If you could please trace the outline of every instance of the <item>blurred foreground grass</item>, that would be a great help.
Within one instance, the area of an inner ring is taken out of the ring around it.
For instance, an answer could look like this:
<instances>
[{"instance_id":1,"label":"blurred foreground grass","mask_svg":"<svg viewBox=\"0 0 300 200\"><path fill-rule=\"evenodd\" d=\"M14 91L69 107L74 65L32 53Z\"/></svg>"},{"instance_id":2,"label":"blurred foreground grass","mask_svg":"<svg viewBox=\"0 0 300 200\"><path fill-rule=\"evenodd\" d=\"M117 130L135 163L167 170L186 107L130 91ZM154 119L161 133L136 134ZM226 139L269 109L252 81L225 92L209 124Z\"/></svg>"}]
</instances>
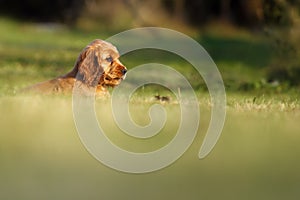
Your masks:
<instances>
[{"instance_id":1,"label":"blurred foreground grass","mask_svg":"<svg viewBox=\"0 0 300 200\"><path fill-rule=\"evenodd\" d=\"M0 122L1 131L0 138L1 143L0 148L0 199L7 199L178 199L298 199L300 194L299 189L300 185L299 160L300 147L299 143L300 137L299 133L300 107L299 103L294 100L285 103L283 108L280 101L266 98L254 104L251 98L229 97L226 122L221 136L211 155L200 161L197 156L209 123L210 116L209 107L209 100L205 97L200 98L201 118L198 134L193 144L180 159L170 166L162 170L147 174L135 175L118 172L108 168L97 161L86 151L77 134L73 120L71 97L37 97L15 96L13 97L0 97L0 107L1 111ZM164 130L156 136L148 140L139 140L128 137L117 128L112 118L108 101L98 101L95 106L99 121L108 137L119 146L128 150L142 152L154 150L168 143L177 129L179 117L178 104L163 104L169 116ZM151 103L140 103L136 101L132 106L132 114L137 123L144 125L148 122L147 112Z\"/></svg>"},{"instance_id":2,"label":"blurred foreground grass","mask_svg":"<svg viewBox=\"0 0 300 200\"><path fill-rule=\"evenodd\" d=\"M198 159L197 155L210 121L210 102L208 94L202 89L203 83L188 64L172 55L162 56L161 52L151 52L152 57L147 57L147 51L126 56L120 60L130 68L140 64L156 61L171 65L190 79L197 93L201 110L201 119L198 134L193 144L179 160L167 168L153 173L137 175L123 173L112 170L99 163L87 152L81 143L75 128L72 111L72 99L68 97L50 97L14 95L14 91L25 86L60 75L71 69L81 49L94 38L106 38L108 33L99 34L73 31L60 27L54 27L32 24L23 24L0 19L0 113L0 199L209 199L299 199L300 175L299 171L300 135L300 110L299 93L296 91L264 93L264 90L247 93L231 91L227 94L227 114L225 126L219 141L209 156L202 160ZM267 44L251 39L247 36L242 38L222 38L211 35L198 38L208 50L216 61L224 78L225 84L238 89L239 83L244 81L257 82L263 77L263 68L271 57L271 53L263 54L269 48ZM108 101L97 101L96 108L99 120L107 131L109 137L113 142L126 149L139 152L147 152L161 147L171 140L180 120L178 104L164 104L168 115L168 120L163 132L149 140L135 140L124 135L113 122ZM147 113L154 94L165 92L155 88L137 96L130 108L134 120L143 126L150 122Z\"/></svg>"}]
</instances>

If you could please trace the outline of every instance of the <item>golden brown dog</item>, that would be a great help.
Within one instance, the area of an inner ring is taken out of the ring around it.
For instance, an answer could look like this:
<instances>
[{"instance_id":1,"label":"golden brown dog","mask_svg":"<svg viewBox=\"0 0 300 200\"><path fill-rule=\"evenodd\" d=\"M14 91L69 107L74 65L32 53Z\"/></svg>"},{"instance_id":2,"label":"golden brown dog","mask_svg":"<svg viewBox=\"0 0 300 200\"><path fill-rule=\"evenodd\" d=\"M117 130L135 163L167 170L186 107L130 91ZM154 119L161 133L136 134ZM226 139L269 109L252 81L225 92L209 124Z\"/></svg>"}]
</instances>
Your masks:
<instances>
[{"instance_id":1,"label":"golden brown dog","mask_svg":"<svg viewBox=\"0 0 300 200\"><path fill-rule=\"evenodd\" d=\"M31 92L45 94L58 94L56 93L65 94L72 93L76 81L77 86L84 91L89 91L96 92L96 96L104 96L108 95L107 87L113 87L119 85L124 78L127 71L126 67L119 61L119 54L115 46L105 41L98 39L96 39L84 48L80 54L78 58L72 71L64 75L51 80L36 84L25 89L24 92Z\"/></svg>"}]
</instances>

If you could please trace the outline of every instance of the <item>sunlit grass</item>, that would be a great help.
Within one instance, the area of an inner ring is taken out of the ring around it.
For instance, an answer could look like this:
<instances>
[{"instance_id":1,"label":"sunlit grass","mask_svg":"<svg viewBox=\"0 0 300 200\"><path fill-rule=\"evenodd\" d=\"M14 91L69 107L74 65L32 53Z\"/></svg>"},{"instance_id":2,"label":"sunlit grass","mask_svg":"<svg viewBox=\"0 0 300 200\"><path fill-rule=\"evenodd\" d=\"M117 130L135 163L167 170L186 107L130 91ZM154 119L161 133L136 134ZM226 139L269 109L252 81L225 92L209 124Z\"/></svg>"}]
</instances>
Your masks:
<instances>
[{"instance_id":1,"label":"sunlit grass","mask_svg":"<svg viewBox=\"0 0 300 200\"><path fill-rule=\"evenodd\" d=\"M22 95L17 92L21 87L58 76L71 69L81 49L94 38L105 38L107 33L100 34L76 32L63 28L53 30L45 29L35 24L23 24L0 19L0 129L0 199L147 199L289 199L298 199L300 182L299 167L300 112L299 91L295 89L284 92L259 90L250 92L232 91L228 85L238 89L237 81L259 81L263 73L257 64L266 64L268 59L261 54L256 61L249 60L266 49L265 44L254 43L250 48L263 47L257 52L252 52L249 58L241 58L228 52L222 60L222 51L229 51L222 45L229 44L232 39L216 37L204 38L213 55L215 55L227 88L231 92L227 92L226 119L221 137L212 152L204 160L199 160L197 156L210 122L211 101L208 93L202 87L203 82L190 65L172 55L152 52L153 58L145 56L146 52L142 52L125 56L121 60L130 68L143 63L156 61L168 64L187 76L194 86L200 108L200 124L197 135L192 145L182 157L169 167L153 173L137 175L122 173L108 168L93 158L84 147L77 133L72 110L72 98L68 96L34 96ZM150 121L148 111L153 104L160 104L167 112L167 122L163 130L157 135L148 139L135 139L123 133L115 123L110 108L111 104L110 100L96 100L95 109L99 122L112 142L127 150L135 152L148 152L161 148L173 138L180 120L180 108L175 96L158 87L143 87L135 93L130 102L129 110L135 123L145 127ZM253 41L247 41L247 36L234 41L239 51ZM171 96L170 102L160 102L155 100L154 95ZM237 55L243 55L246 51Z\"/></svg>"},{"instance_id":2,"label":"sunlit grass","mask_svg":"<svg viewBox=\"0 0 300 200\"><path fill-rule=\"evenodd\" d=\"M71 70L80 52L88 43L97 38L104 39L117 33L100 32L96 33L81 32L77 30L71 30L62 26L54 26L50 24L41 24L19 23L5 19L0 19L0 26L4 28L0 32L0 82L3 87L0 87L0 92L7 93L9 89L16 90L27 85L39 81L56 77ZM231 36L222 37L222 34L200 34L198 38L195 38L208 52L216 63L224 79L227 89L232 90L236 90L241 89L244 84L260 82L264 78L264 69L271 60L273 55L269 44L263 37L259 35L254 40L248 37L239 37ZM206 87L201 77L193 67L183 59L173 54L161 50L147 50L135 51L125 55L120 58L123 63L130 69L142 64L149 63L161 63L172 67L187 77L190 82L195 89L205 90Z\"/></svg>"}]
</instances>

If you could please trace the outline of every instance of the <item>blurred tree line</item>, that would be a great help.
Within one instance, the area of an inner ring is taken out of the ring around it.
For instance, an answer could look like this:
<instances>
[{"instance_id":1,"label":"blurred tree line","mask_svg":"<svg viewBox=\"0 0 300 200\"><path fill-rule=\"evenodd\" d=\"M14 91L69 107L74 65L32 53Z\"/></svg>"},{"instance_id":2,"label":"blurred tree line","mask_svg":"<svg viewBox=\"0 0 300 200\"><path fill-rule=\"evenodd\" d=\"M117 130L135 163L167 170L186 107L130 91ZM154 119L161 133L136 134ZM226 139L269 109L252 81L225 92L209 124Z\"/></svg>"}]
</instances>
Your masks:
<instances>
[{"instance_id":1,"label":"blurred tree line","mask_svg":"<svg viewBox=\"0 0 300 200\"><path fill-rule=\"evenodd\" d=\"M57 22L66 23L72 25L83 15L96 15L105 23L105 18L112 18L111 14L117 17L122 17L121 13L114 12L120 8L124 9L138 20L139 17L141 21L147 21L145 16L139 10L143 11L145 6L151 11L153 18L158 10L165 12L169 16L176 19L181 20L196 26L200 26L213 20L226 21L237 25L255 27L267 23L271 23L279 25L287 25L291 23L287 12L289 12L287 5L300 6L300 0L146 0L142 1L136 0L42 0L0 0L0 10L1 14L23 20L27 20L41 22Z\"/></svg>"},{"instance_id":2,"label":"blurred tree line","mask_svg":"<svg viewBox=\"0 0 300 200\"><path fill-rule=\"evenodd\" d=\"M274 26L287 28L293 26L293 11L300 12L300 0L142 0L64 0L0 0L0 15L8 16L20 20L24 20L36 22L53 22L64 23L71 26L96 21L106 26L120 26L129 27L133 25L144 26L150 25L155 26L163 25L162 23L179 23L191 25L195 27L200 27L215 20L249 28L259 28L267 26Z\"/></svg>"},{"instance_id":3,"label":"blurred tree line","mask_svg":"<svg viewBox=\"0 0 300 200\"><path fill-rule=\"evenodd\" d=\"M39 0L21 0L23 1L15 0L0 0L0 12L2 16L6 16L14 18L20 20L42 22L61 22L71 24L75 22L80 15L81 5L84 1L82 0L43 0L45 1Z\"/></svg>"}]
</instances>

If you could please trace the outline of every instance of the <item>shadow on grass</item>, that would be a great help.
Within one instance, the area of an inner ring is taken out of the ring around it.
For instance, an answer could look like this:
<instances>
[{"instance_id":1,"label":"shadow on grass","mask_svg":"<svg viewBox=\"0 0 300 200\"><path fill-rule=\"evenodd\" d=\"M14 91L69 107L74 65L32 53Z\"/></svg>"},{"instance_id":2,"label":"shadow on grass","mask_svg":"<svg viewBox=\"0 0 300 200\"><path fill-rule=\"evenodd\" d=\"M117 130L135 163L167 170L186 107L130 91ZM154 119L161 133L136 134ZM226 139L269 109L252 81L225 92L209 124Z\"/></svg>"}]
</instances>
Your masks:
<instances>
[{"instance_id":1,"label":"shadow on grass","mask_svg":"<svg viewBox=\"0 0 300 200\"><path fill-rule=\"evenodd\" d=\"M254 39L234 38L229 38L217 36L209 35L204 35L197 39L200 44L205 48L214 60L214 61L219 62L237 63L241 63L252 68L258 68L265 67L269 64L271 60L274 55L274 51L272 49L271 45L266 42L252 38Z\"/></svg>"}]
</instances>

